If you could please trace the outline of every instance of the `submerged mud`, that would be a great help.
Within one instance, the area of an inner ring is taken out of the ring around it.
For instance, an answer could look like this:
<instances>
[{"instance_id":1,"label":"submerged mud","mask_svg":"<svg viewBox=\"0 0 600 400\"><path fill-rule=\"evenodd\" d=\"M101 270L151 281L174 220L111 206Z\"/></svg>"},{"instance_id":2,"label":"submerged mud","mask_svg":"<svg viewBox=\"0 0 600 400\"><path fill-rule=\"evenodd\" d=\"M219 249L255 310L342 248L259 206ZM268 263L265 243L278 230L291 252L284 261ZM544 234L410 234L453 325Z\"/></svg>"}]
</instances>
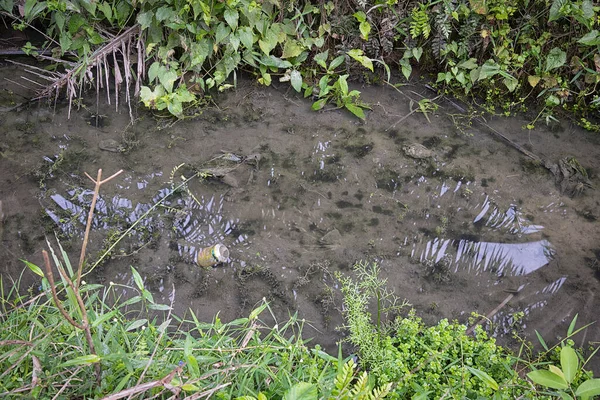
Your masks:
<instances>
[{"instance_id":1,"label":"submerged mud","mask_svg":"<svg viewBox=\"0 0 600 400\"><path fill-rule=\"evenodd\" d=\"M94 188L84 171L94 178L101 167L106 177L122 168L125 172L102 187L93 222L87 262L93 269L85 278L89 282L133 284L130 266L137 268L157 301L168 303L174 289L176 312L181 315L191 310L202 319L233 319L250 311L264 296L280 319L296 311L311 324L305 333L331 349L342 336L341 299L334 272L349 273L356 260L378 261L391 289L414 305L429 323L445 317L468 322L472 312L489 316L488 329L509 343L515 330L535 341L535 329L551 342L563 335L576 313L581 324L594 321L600 306L598 202L599 137L564 122L551 131L542 125L530 132L523 130L524 118L490 118L487 124L556 166L564 157L574 157L585 171L591 185L566 194L550 172L480 128L458 128L447 115L456 111L442 101L436 114L411 113L409 101L392 88L359 87L372 107L364 124L340 110L312 113L310 103L286 89L262 88L243 80L236 90L222 95L196 118L174 122L137 109L135 124L130 124L128 111L101 103L96 111L95 98L82 99L84 107L67 119L67 105L59 103L52 109L40 104L1 114L0 183L2 280L18 279L23 269L22 258L40 264L42 249L57 236L73 260L77 260ZM226 244L231 255L229 263L206 270L193 264L194 253L216 243ZM588 329L576 338L579 345L600 340L599 329ZM22 285L37 290L39 282L26 271ZM434 97L424 89L412 87L406 94ZM1 95L10 102L12 87L4 81Z\"/></svg>"}]
</instances>

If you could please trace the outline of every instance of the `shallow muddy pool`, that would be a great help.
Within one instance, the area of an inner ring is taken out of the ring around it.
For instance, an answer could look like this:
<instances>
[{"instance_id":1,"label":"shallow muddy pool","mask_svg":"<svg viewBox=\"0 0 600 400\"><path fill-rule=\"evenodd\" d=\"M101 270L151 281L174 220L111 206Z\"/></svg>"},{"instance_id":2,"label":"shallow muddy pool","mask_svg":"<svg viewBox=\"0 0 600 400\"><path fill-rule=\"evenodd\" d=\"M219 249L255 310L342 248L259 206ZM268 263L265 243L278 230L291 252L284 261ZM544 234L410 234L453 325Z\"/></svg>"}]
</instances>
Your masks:
<instances>
[{"instance_id":1,"label":"shallow muddy pool","mask_svg":"<svg viewBox=\"0 0 600 400\"><path fill-rule=\"evenodd\" d=\"M341 300L335 272L351 273L351 266L360 259L377 262L391 289L410 302L429 323L444 317L467 322L472 312L490 316L489 329L509 344L511 329L535 339L536 329L550 342L563 335L576 313L581 324L598 319L600 279L599 200L600 136L583 131L565 122L550 129L541 124L531 132L522 129L528 119L488 117L489 126L561 170L578 163L585 168L590 181L567 188L544 166L537 165L512 146L498 140L480 123L459 130L449 115L458 111L440 99L440 108L427 116L411 110L410 100L435 96L423 88L357 87L372 107L364 124L342 111L311 112L310 103L286 88L263 88L243 80L236 90L221 95L199 117L174 123L138 109L131 125L128 110L101 103L96 110L95 96L82 100L82 106L67 120L67 105L59 102L53 109L41 104L0 114L0 177L2 274L5 282L19 278L24 259L40 264L45 235L52 241L54 231L73 259L77 260L94 188L84 171L94 178L101 167L105 178L121 169L125 172L101 187L88 249L88 263L95 268L84 278L90 282L133 284L130 266L137 268L157 301L168 303L174 287L176 313L183 314L190 309L207 321L217 313L226 321L248 313L264 296L280 318L296 311L311 323L305 334L333 350L341 335ZM192 263L198 249L222 242L230 251L230 262L205 270ZM593 326L577 337L578 344L600 341L600 329ZM1 83L4 103L17 102L11 82ZM36 279L25 272L23 284L37 288ZM98 263L98 259L110 247L110 254Z\"/></svg>"}]
</instances>

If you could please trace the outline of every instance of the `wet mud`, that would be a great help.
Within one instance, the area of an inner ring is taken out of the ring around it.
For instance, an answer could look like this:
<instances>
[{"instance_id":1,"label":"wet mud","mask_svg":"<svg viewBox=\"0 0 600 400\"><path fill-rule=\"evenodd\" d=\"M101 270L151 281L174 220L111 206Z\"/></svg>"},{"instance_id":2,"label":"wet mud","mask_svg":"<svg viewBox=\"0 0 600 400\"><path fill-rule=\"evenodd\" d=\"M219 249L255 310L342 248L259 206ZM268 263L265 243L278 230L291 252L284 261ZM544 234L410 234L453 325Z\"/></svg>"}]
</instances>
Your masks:
<instances>
[{"instance_id":1,"label":"wet mud","mask_svg":"<svg viewBox=\"0 0 600 400\"><path fill-rule=\"evenodd\" d=\"M122 168L125 172L102 187L93 222L86 265L93 269L85 278L89 282L133 284L130 266L137 268L157 300L168 304L174 287L176 312L182 315L191 310L202 319L211 320L217 312L222 320L231 320L247 313L265 297L279 319L295 312L310 322L305 334L332 350L342 337L341 299L335 273L351 274L351 266L358 260L378 261L390 288L413 304L429 323L444 317L467 322L472 312L487 316L510 295L511 299L491 316L486 328L510 346L513 329L535 342L535 329L551 343L563 335L576 313L581 324L596 321L600 300L599 201L600 137L564 122L551 131L541 124L531 132L522 129L528 119L488 117L487 124L571 175L584 173L590 184L565 190L552 173L479 127L457 127L448 114L457 112L442 101L434 114L411 113L409 101L392 88L356 87L373 107L364 123L339 110L312 113L310 103L286 88L265 88L241 79L236 90L216 96L215 103L196 118L175 122L138 109L132 125L127 111L101 102L96 113L95 96L82 99L82 107L67 120L67 103L39 104L0 114L0 250L2 279L7 283L20 278L24 266L20 258L41 264L41 250L57 237L73 259L77 260L94 188L84 172L94 176L101 167L106 177ZM230 262L207 269L193 264L196 251L219 242L229 247ZM19 102L18 89L3 81L0 88L3 103ZM578 345L600 340L600 329L590 328L576 338ZM24 288L39 289L37 278L25 271L21 277ZM409 87L405 93L434 97L426 88ZM16 73L4 66L2 74Z\"/></svg>"}]
</instances>

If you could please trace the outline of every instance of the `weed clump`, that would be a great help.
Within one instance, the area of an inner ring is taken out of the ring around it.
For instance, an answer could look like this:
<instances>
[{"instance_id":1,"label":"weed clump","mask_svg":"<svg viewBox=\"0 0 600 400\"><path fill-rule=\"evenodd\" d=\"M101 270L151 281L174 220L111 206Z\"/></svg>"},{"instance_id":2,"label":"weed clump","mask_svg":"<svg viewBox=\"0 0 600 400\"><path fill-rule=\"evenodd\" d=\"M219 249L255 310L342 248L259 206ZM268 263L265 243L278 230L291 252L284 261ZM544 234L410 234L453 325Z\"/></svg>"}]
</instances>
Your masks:
<instances>
[{"instance_id":1,"label":"weed clump","mask_svg":"<svg viewBox=\"0 0 600 400\"><path fill-rule=\"evenodd\" d=\"M544 387L559 388L543 378L548 376L548 371L539 373L538 368L547 369L547 356L554 352L540 339L546 352L534 361L525 361L512 355L490 338L480 324L468 329L464 324L443 319L435 326L426 326L413 309L399 316L408 305L406 301L401 302L386 288L386 280L379 277L379 266L360 261L354 267L358 280L336 274L342 285L346 325L349 335L347 340L355 346L362 366L370 371L379 384L395 382L392 397L400 399L417 398L507 399L518 398L548 398ZM562 368L569 371L571 381L564 378L556 378L563 390L576 385L580 388L596 387L596 394L600 394L600 380L595 379L578 364L577 357L568 340L561 342L561 362L564 354L570 365ZM518 372L530 368L535 369L526 376L545 390L538 390ZM575 318L569 329L568 336L574 334ZM370 313L371 308L376 310L375 316ZM558 367L551 367L550 371L558 371ZM466 332L473 332L472 337Z\"/></svg>"}]
</instances>

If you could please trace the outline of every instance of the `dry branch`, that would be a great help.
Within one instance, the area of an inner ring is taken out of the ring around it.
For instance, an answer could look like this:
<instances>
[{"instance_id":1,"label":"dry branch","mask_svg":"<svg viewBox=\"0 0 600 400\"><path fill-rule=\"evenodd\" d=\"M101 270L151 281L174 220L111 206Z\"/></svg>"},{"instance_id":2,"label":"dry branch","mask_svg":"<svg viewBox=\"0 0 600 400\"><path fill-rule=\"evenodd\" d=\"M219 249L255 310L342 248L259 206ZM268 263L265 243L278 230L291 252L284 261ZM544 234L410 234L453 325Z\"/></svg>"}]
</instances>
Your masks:
<instances>
[{"instance_id":1,"label":"dry branch","mask_svg":"<svg viewBox=\"0 0 600 400\"><path fill-rule=\"evenodd\" d=\"M114 394L104 397L103 400L117 400L122 398L131 396L143 393L151 389L158 387L164 387L168 388L173 392L179 393L180 389L179 387L175 387L170 384L175 375L180 374L183 370L181 366L178 366L167 375L161 379L137 385L133 387L126 389Z\"/></svg>"},{"instance_id":2,"label":"dry branch","mask_svg":"<svg viewBox=\"0 0 600 400\"><path fill-rule=\"evenodd\" d=\"M45 58L53 62L62 64L65 68L65 72L51 72L36 67L15 62L13 63L24 67L24 71L51 83L38 83L23 77L22 78L42 87L31 101L56 96L65 88L66 96L69 101L69 119L74 97L79 97L85 84L95 85L98 95L101 88L105 88L110 103L109 74L113 69L115 105L118 106L121 83L126 83L125 101L128 105L130 118L133 122L133 114L131 102L130 88L135 80L134 96L139 95L140 82L145 70L144 44L141 35L141 27L136 24L111 39L87 57L82 57L80 62L74 63L69 61L45 56ZM136 76L132 74L132 60L137 63ZM112 66L107 65L109 60L113 62ZM96 67L96 73L91 72ZM122 60L120 66L118 60Z\"/></svg>"},{"instance_id":3,"label":"dry branch","mask_svg":"<svg viewBox=\"0 0 600 400\"><path fill-rule=\"evenodd\" d=\"M108 178L102 180L102 169L99 169L97 175L97 179L95 180L86 173L85 174L95 185L93 198L91 203L87 221L86 228L79 261L75 287L79 288L86 251L93 218L94 211L101 185L109 181L124 171L120 170Z\"/></svg>"},{"instance_id":4,"label":"dry branch","mask_svg":"<svg viewBox=\"0 0 600 400\"><path fill-rule=\"evenodd\" d=\"M121 170L107 178L101 181L102 173L102 169L99 169L96 181L86 173L84 174L95 184L94 193L88 216L87 224L76 277L74 282L58 262L56 266L62 278L72 290L81 313L81 323L79 323L70 316L64 308L58 296L51 265L48 254L46 250L42 250L47 279L50 286L53 299L57 307L63 316L72 326L83 331L91 354L97 355L93 340L86 307L79 291L83 265L84 260L95 207L101 185L109 181L124 171ZM101 378L101 366L99 362L94 364L96 372L97 383L100 384Z\"/></svg>"}]
</instances>

